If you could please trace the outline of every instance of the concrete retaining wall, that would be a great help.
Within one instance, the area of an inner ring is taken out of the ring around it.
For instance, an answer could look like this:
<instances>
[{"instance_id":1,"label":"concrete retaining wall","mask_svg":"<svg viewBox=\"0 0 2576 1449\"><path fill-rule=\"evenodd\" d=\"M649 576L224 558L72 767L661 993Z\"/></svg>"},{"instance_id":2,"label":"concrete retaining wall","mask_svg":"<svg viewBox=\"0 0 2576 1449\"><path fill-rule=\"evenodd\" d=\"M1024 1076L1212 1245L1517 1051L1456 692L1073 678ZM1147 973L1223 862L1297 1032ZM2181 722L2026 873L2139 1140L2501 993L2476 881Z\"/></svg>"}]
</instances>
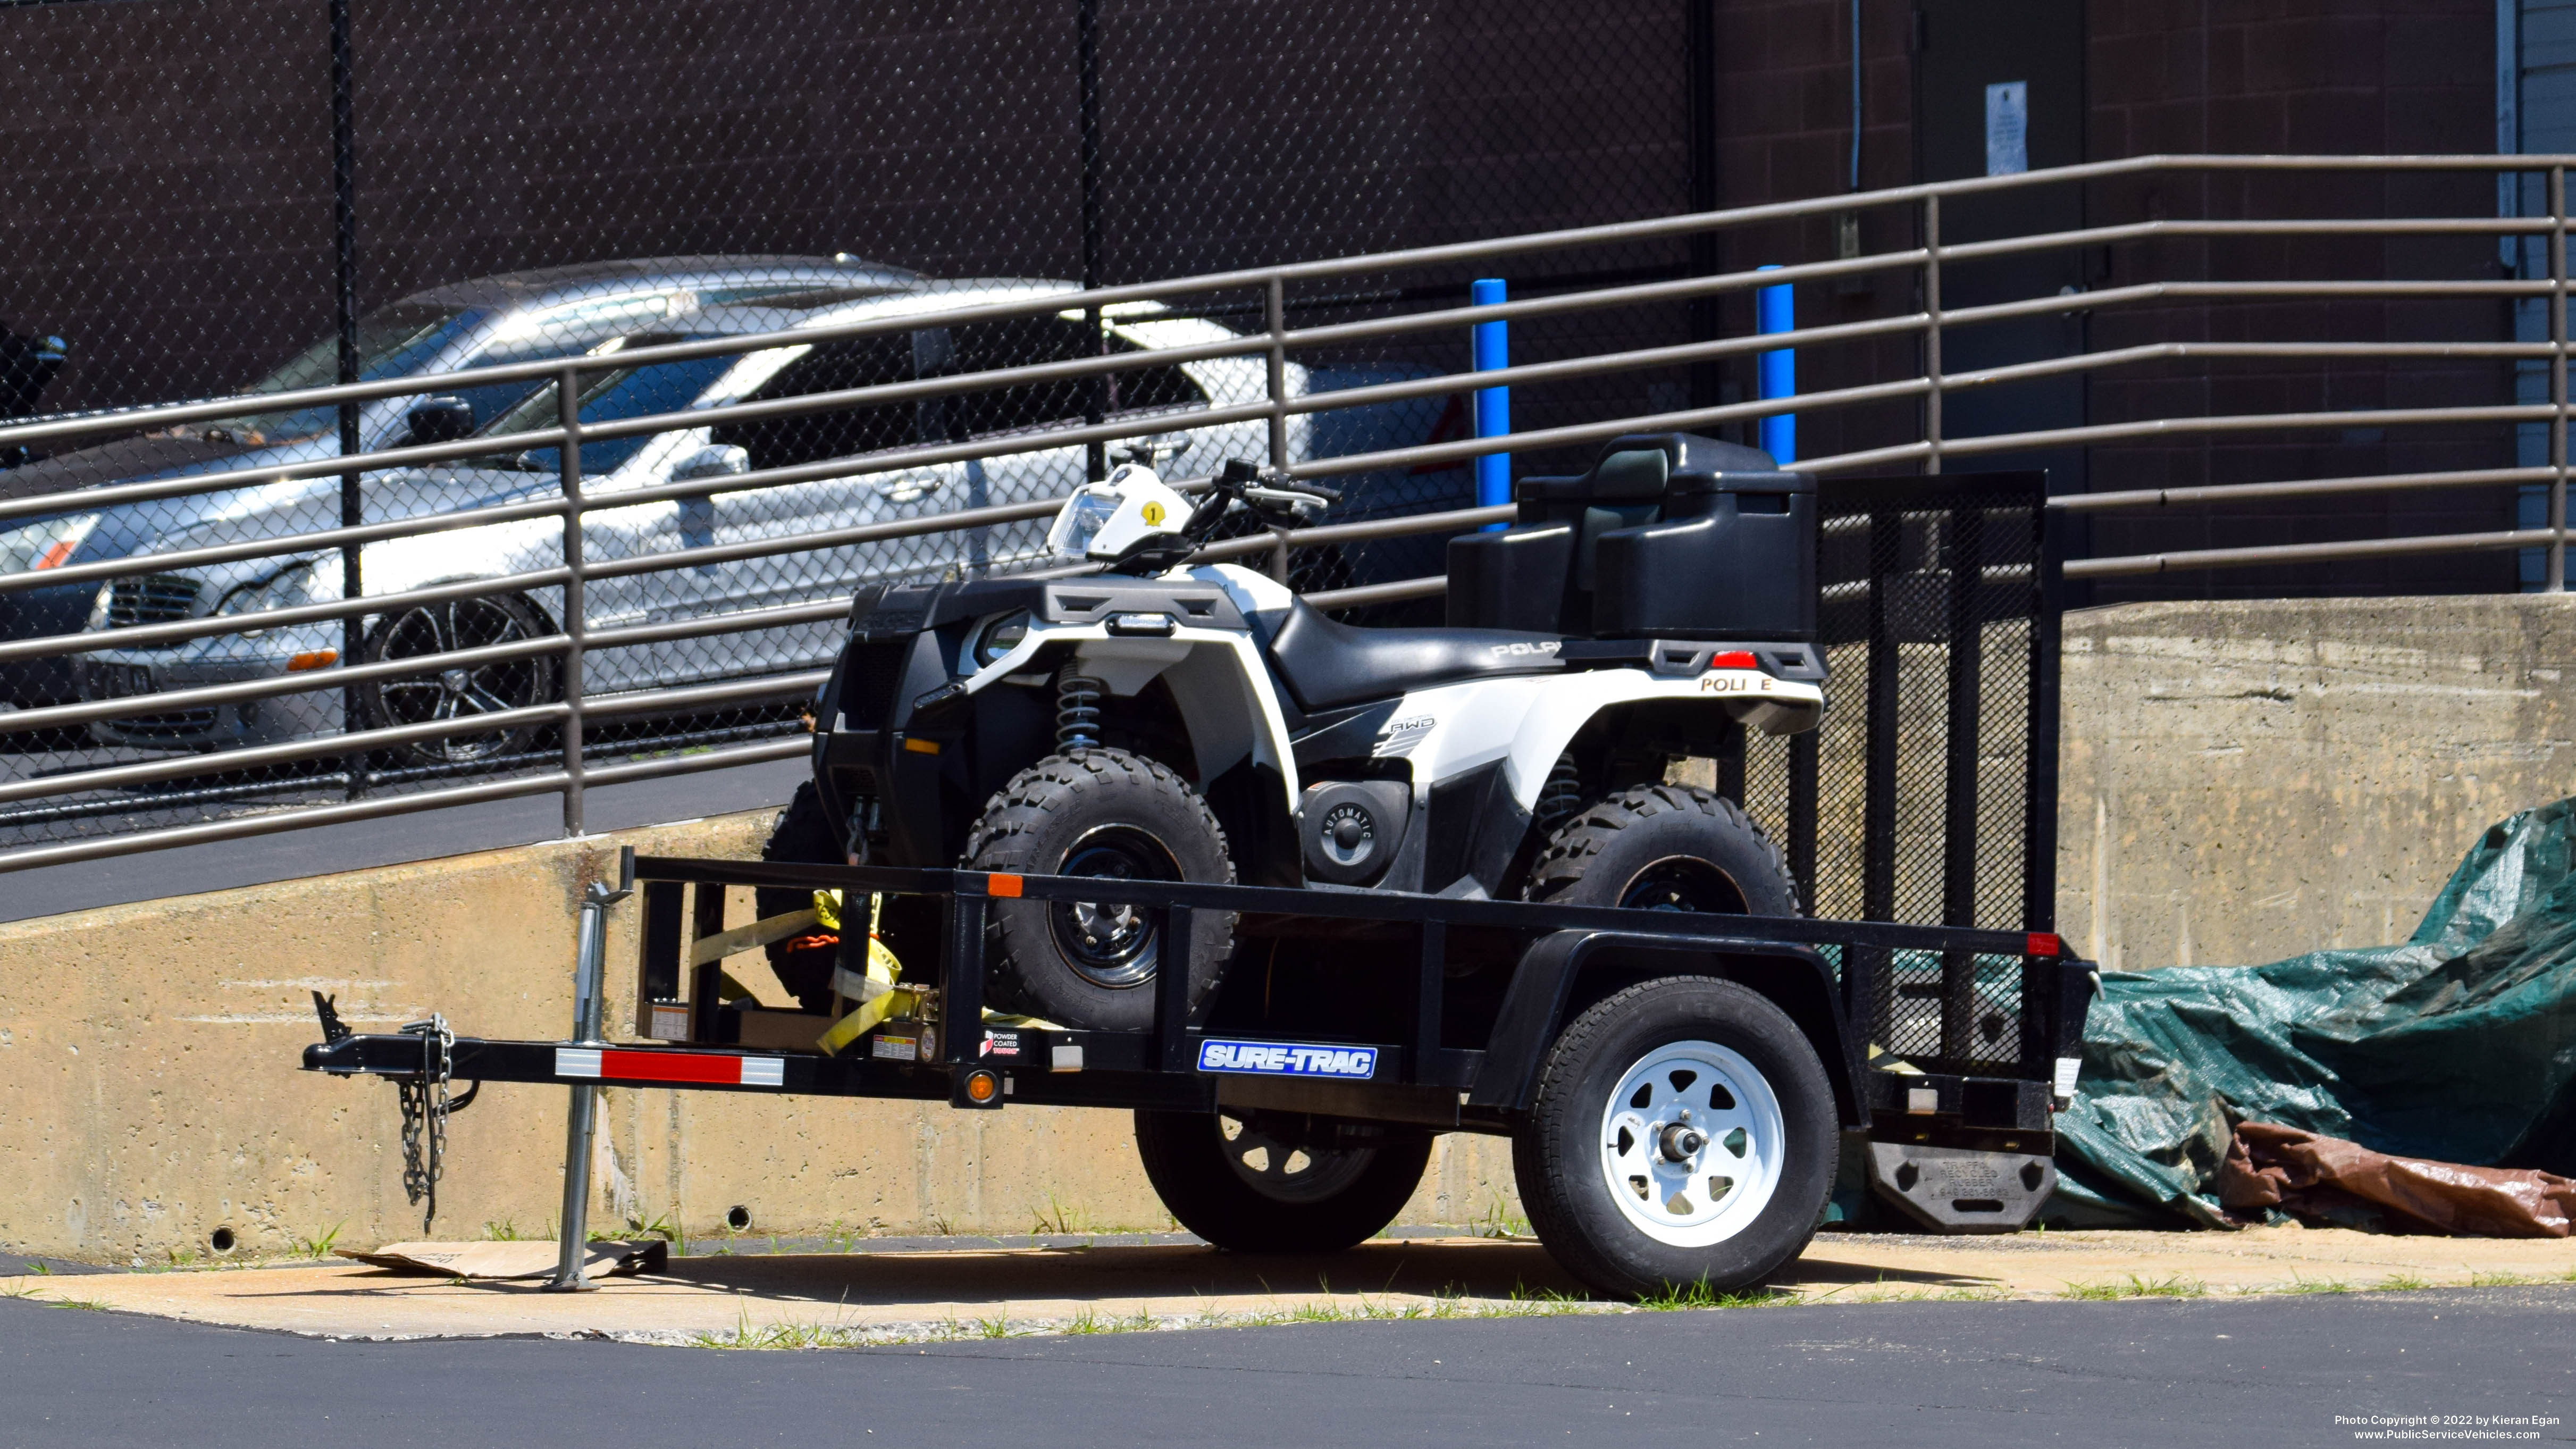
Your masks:
<instances>
[{"instance_id":1,"label":"concrete retaining wall","mask_svg":"<svg viewBox=\"0 0 2576 1449\"><path fill-rule=\"evenodd\" d=\"M2258 963L2322 947L2401 941L2482 828L2502 816L2576 793L2576 722L2565 672L2576 667L2576 596L2522 596L2131 604L2069 615L2065 636L2059 900L2059 929L2109 967Z\"/></svg>"},{"instance_id":2,"label":"concrete retaining wall","mask_svg":"<svg viewBox=\"0 0 2576 1449\"><path fill-rule=\"evenodd\" d=\"M751 858L769 824L769 812L0 925L0 1247L114 1263L204 1253L216 1228L231 1228L244 1252L279 1252L334 1229L346 1245L419 1238L420 1212L404 1200L394 1090L297 1071L300 1049L318 1036L307 992L334 994L353 1028L381 1031L444 1009L465 1033L558 1038L570 1022L571 919L581 885L613 871L617 844L653 852ZM755 1234L1075 1231L1171 1225L1142 1175L1124 1113L1024 1107L986 1115L913 1104L609 1089L593 1224L667 1219L694 1237L721 1235L730 1208L747 1208ZM438 1235L549 1234L559 1206L564 1094L551 1088L499 1085L452 1122ZM1506 1145L1490 1138L1446 1137L1406 1221L1454 1223L1516 1210ZM634 911L624 909L610 943L610 1001L632 1001ZM784 1003L754 952L735 971ZM750 919L749 892L737 892L732 923Z\"/></svg>"}]
</instances>

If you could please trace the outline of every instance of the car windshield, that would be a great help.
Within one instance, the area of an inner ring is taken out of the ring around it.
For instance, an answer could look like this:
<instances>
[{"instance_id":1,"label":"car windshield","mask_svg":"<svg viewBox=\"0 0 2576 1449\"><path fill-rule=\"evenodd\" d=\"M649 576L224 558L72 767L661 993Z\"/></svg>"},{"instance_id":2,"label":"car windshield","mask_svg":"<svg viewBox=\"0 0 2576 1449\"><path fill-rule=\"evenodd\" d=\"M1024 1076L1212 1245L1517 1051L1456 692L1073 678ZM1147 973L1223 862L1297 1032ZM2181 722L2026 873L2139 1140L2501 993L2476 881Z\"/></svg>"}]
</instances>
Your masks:
<instances>
[{"instance_id":1,"label":"car windshield","mask_svg":"<svg viewBox=\"0 0 2576 1449\"><path fill-rule=\"evenodd\" d=\"M416 303L396 303L360 318L357 329L360 380L375 380L415 372L473 324L479 314L471 309ZM206 437L252 444L272 444L321 435L336 427L337 408L323 406L224 420L206 429ZM243 391L255 394L276 393L330 385L338 380L338 338L320 341Z\"/></svg>"},{"instance_id":2,"label":"car windshield","mask_svg":"<svg viewBox=\"0 0 2576 1449\"><path fill-rule=\"evenodd\" d=\"M596 376L584 390L579 408L583 424L593 425L689 408L737 363L733 356L715 357L617 370ZM537 391L481 431L495 435L546 429L557 425L556 391L550 387ZM640 435L582 444L583 473L603 477L624 465L651 441L653 435ZM517 467L549 472L560 469L558 449L544 448L517 455ZM674 336L652 336L633 339L633 346L661 345L690 339Z\"/></svg>"}]
</instances>

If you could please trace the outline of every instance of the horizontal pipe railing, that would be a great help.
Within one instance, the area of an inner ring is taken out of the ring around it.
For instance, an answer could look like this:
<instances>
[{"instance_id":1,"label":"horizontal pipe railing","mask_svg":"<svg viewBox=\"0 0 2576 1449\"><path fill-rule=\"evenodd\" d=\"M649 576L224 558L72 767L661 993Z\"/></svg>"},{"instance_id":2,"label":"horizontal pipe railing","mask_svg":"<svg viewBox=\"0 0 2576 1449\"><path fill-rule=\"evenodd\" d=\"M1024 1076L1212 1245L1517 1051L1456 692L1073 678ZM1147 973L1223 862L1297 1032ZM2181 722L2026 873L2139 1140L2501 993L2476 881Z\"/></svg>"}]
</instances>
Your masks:
<instances>
[{"instance_id":1,"label":"horizontal pipe railing","mask_svg":"<svg viewBox=\"0 0 2576 1449\"><path fill-rule=\"evenodd\" d=\"M1822 476L2099 445L2362 427L2550 427L2550 464L2128 490L2050 500L2068 514L2428 489L2545 485L2552 494L2551 527L2074 560L2070 579L2520 548L2546 549L2553 587L2563 578L2566 386L2553 380L2552 401L2138 418L1984 436L1944 435L1939 404L1948 394L2178 363L2458 361L2566 367L2563 171L2576 156L2149 157L1103 288L1046 290L958 307L916 297L878 315L817 327L498 367L49 419L0 428L0 448L521 382L577 399L583 378L615 370L1025 317L1105 315L1109 324L1259 311L1220 294L1268 295L1267 321L1225 338L801 395L271 464L0 501L0 523L354 474L483 462L507 454L932 400L1001 388L1080 383L1143 368L1268 360L1262 395L753 471L623 489L572 472L555 495L371 523L176 548L0 576L0 595L374 546L412 537L563 519L569 564L274 610L0 642L0 664L161 647L230 634L379 616L483 595L569 593L598 582L1030 523L1058 510L1057 496L599 559L573 545L595 516L842 479L898 488L917 480L879 476L1266 421L1274 465L1299 478L1447 468L1491 453L1576 448L1629 432L1714 428L1787 413L1920 406L1925 436L1799 460ZM2202 173L2390 172L2545 175L2552 185L2547 216L2160 219L1973 241L1943 240L1936 224L1941 199L2195 170ZM1798 396L1593 417L1515 433L1316 456L1287 424L1319 414L1712 363L1781 347L1822 348L1917 342L1928 363L1917 376L1856 381ZM1694 304L1763 286L1829 283L1891 273L1928 279L1920 307L1782 332L1541 358L1493 372L1438 372L1322 392L1293 380L1287 359L1410 336L1452 337L1475 324ZM1944 266L1997 263L2053 250L2203 239L2542 237L2554 255L2550 277L2160 279L1945 308L1930 282ZM1324 295L1283 304L1284 288L1608 245L1628 246L1895 207L1920 213L1920 235L1887 251L1783 266L1563 288L1492 305L1448 305L1288 327L1283 305L1330 311L1386 304ZM2163 308L2548 301L2549 340L2157 340L1960 371L1940 366L1944 332L2115 310L2151 326ZM0 734L84 728L102 721L319 691L514 658L561 654L576 678L583 654L840 621L846 596L745 611L596 627L579 618L538 639L120 698L48 705L0 717ZM563 768L523 778L285 813L314 823L523 794L678 772L671 760L596 767L582 763L582 720L666 716L790 700L820 684L824 672L788 666L762 676L538 704L523 722L564 724ZM2 802L361 753L493 728L470 720L365 729L191 759L132 761L0 786ZM1283 578L1293 550L1478 528L1513 516L1510 504L1266 533L1209 544L1199 561L1266 556ZM0 870L226 835L236 820L0 854ZM1446 580L1431 576L1310 593L1317 607L1354 608L1437 596ZM801 743L772 741L687 757L692 769L791 755ZM990 566L1030 579L1082 571L1005 555Z\"/></svg>"},{"instance_id":2,"label":"horizontal pipe railing","mask_svg":"<svg viewBox=\"0 0 2576 1449\"><path fill-rule=\"evenodd\" d=\"M2551 530L2546 528L2423 536L2410 538L2208 549L2168 554L2155 554L2068 561L2063 569L2067 578L2097 578L2161 573L2175 568L2204 569L2327 562L2453 552L2520 549L2562 543L2573 530Z\"/></svg>"}]
</instances>

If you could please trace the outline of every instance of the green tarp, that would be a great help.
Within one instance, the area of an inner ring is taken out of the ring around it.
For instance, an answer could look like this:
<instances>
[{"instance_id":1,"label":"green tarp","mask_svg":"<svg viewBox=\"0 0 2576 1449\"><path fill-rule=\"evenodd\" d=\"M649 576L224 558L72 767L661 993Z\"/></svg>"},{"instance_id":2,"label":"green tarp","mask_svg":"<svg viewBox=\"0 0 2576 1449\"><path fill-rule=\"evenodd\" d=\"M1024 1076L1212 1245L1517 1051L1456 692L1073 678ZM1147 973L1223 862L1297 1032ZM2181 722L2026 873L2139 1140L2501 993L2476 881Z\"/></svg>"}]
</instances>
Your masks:
<instances>
[{"instance_id":1,"label":"green tarp","mask_svg":"<svg viewBox=\"0 0 2576 1449\"><path fill-rule=\"evenodd\" d=\"M2484 832L2404 945L2315 952L2262 966L2105 973L2087 1021L2077 1099L2057 1118L2061 1193L2041 1216L2097 1221L2154 1217L2225 1226L2214 1185L2232 1133L2228 1113L2352 1140L2386 1153L2479 1165L2537 1167L2576 1176L2576 798L2511 816Z\"/></svg>"}]
</instances>

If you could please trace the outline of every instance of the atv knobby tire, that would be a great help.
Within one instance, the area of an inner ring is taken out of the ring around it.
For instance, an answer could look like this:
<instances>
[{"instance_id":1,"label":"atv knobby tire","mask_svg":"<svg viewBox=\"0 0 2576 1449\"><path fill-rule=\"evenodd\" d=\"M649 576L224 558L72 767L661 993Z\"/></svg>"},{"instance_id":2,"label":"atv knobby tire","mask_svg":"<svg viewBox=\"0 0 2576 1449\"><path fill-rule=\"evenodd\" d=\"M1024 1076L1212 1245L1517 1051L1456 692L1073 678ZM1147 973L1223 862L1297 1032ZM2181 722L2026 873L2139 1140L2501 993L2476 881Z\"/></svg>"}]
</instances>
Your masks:
<instances>
[{"instance_id":1,"label":"atv knobby tire","mask_svg":"<svg viewBox=\"0 0 2576 1449\"><path fill-rule=\"evenodd\" d=\"M994 796L968 842L968 869L1030 875L1086 875L1228 884L1236 879L1223 830L1196 791L1164 765L1126 751L1096 748L1046 757L1014 778ZM1136 908L999 898L991 905L987 995L994 1004L1071 1027L1104 1030L1145 1030L1154 1022L1156 978L1167 956L1158 914ZM1216 981L1231 950L1234 921L1230 912L1194 911L1189 999L1194 1008Z\"/></svg>"},{"instance_id":2,"label":"atv knobby tire","mask_svg":"<svg viewBox=\"0 0 2576 1449\"><path fill-rule=\"evenodd\" d=\"M1138 1150L1149 1180L1166 1207L1183 1227L1220 1248L1235 1252L1301 1254L1339 1252L1366 1240L1393 1221L1421 1182L1431 1147L1431 1134L1395 1128L1369 1145L1314 1150L1266 1137L1255 1120L1218 1114L1140 1110L1135 1115Z\"/></svg>"},{"instance_id":3,"label":"atv knobby tire","mask_svg":"<svg viewBox=\"0 0 2576 1449\"><path fill-rule=\"evenodd\" d=\"M1626 988L1584 1012L1552 1043L1528 1119L1514 1138L1515 1175L1525 1210L1545 1247L1566 1269L1595 1290L1617 1296L1649 1296L1677 1288L1732 1292L1759 1284L1798 1256L1820 1224L1837 1168L1838 1112L1822 1061L1804 1033L1773 1003L1737 983L1705 977L1670 977Z\"/></svg>"},{"instance_id":4,"label":"atv knobby tire","mask_svg":"<svg viewBox=\"0 0 2576 1449\"><path fill-rule=\"evenodd\" d=\"M1556 831L1533 863L1526 898L1555 904L1613 906L1760 915L1798 915L1797 887L1781 852L1735 803L1702 789L1669 784L1634 787L1592 804Z\"/></svg>"}]
</instances>

